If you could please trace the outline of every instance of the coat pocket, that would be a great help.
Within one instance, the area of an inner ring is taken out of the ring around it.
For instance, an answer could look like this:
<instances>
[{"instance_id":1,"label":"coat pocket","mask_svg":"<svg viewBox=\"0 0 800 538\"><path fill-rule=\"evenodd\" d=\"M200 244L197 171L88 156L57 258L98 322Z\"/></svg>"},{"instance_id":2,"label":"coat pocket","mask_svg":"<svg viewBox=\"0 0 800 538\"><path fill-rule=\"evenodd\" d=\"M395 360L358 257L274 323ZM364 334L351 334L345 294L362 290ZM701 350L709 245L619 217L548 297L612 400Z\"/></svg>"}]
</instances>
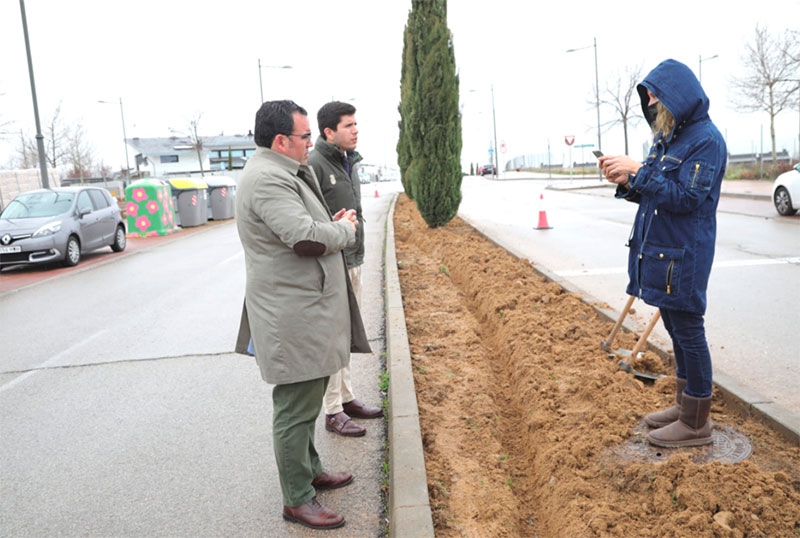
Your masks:
<instances>
[{"instance_id":1,"label":"coat pocket","mask_svg":"<svg viewBox=\"0 0 800 538\"><path fill-rule=\"evenodd\" d=\"M690 189L702 192L706 192L710 190L715 180L717 173L714 167L707 163L696 161L698 162L693 162L690 171L690 178L688 178L688 184Z\"/></svg>"},{"instance_id":2,"label":"coat pocket","mask_svg":"<svg viewBox=\"0 0 800 538\"><path fill-rule=\"evenodd\" d=\"M643 249L642 288L658 291L671 296L678 296L680 292L680 276L682 269L685 248L666 247L655 245L648 245Z\"/></svg>"}]
</instances>

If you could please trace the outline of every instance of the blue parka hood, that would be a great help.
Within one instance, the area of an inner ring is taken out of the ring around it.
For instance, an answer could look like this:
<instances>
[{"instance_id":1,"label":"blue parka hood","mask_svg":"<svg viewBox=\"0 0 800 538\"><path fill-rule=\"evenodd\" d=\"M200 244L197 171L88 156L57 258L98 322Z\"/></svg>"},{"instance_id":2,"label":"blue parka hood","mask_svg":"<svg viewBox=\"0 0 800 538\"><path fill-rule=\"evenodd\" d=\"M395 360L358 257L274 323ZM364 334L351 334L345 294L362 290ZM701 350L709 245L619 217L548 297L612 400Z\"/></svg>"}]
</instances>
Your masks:
<instances>
[{"instance_id":1,"label":"blue parka hood","mask_svg":"<svg viewBox=\"0 0 800 538\"><path fill-rule=\"evenodd\" d=\"M716 232L716 212L727 161L727 149L724 139L709 117L709 100L692 71L684 64L668 58L653 69L637 87L645 116L652 125L647 108L649 101L647 90L653 93L675 118L675 126L671 133L655 133L653 143L641 169L629 178L629 187L618 187L616 196L639 204L628 244L630 249L628 264L629 281L627 292L656 307L700 313L705 313L707 287L714 256Z\"/></svg>"},{"instance_id":2,"label":"blue parka hood","mask_svg":"<svg viewBox=\"0 0 800 538\"><path fill-rule=\"evenodd\" d=\"M672 59L667 59L654 68L637 87L641 102L644 117L652 126L652 119L648 112L649 97L647 91L652 92L670 112L675 119L676 128L689 122L693 122L708 119L709 99L691 69L684 64ZM665 133L667 141L672 138L673 133Z\"/></svg>"}]
</instances>

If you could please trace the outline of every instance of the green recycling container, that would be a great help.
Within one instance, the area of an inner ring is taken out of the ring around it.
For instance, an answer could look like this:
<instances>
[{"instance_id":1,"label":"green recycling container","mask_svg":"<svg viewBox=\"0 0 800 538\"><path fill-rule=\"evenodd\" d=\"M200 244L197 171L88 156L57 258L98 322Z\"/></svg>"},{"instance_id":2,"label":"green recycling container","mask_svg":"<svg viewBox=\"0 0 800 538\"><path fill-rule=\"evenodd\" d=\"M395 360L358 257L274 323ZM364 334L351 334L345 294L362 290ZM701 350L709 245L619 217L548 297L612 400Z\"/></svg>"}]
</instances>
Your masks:
<instances>
[{"instance_id":1,"label":"green recycling container","mask_svg":"<svg viewBox=\"0 0 800 538\"><path fill-rule=\"evenodd\" d=\"M132 183L125 189L125 213L127 222L128 236L135 236L144 237L168 235L178 230L170 186L164 181L152 178L138 180Z\"/></svg>"}]
</instances>

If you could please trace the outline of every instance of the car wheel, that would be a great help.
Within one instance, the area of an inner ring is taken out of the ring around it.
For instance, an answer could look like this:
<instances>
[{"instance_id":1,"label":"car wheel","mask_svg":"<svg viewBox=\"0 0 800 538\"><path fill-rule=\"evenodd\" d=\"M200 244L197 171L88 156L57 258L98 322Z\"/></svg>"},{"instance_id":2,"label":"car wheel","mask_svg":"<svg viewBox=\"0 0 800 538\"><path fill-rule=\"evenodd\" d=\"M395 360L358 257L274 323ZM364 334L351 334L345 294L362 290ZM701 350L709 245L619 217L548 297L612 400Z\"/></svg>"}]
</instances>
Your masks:
<instances>
[{"instance_id":1,"label":"car wheel","mask_svg":"<svg viewBox=\"0 0 800 538\"><path fill-rule=\"evenodd\" d=\"M793 208L791 198L788 191L782 186L776 189L773 200L776 209L779 214L783 216L789 216L795 214L797 210Z\"/></svg>"},{"instance_id":2,"label":"car wheel","mask_svg":"<svg viewBox=\"0 0 800 538\"><path fill-rule=\"evenodd\" d=\"M80 244L76 236L70 236L67 243L66 250L66 255L62 265L69 267L76 266L80 262L81 256Z\"/></svg>"},{"instance_id":3,"label":"car wheel","mask_svg":"<svg viewBox=\"0 0 800 538\"><path fill-rule=\"evenodd\" d=\"M112 243L111 247L114 252L120 252L124 250L126 246L126 236L124 228L122 225L117 227L114 238L114 242Z\"/></svg>"}]
</instances>

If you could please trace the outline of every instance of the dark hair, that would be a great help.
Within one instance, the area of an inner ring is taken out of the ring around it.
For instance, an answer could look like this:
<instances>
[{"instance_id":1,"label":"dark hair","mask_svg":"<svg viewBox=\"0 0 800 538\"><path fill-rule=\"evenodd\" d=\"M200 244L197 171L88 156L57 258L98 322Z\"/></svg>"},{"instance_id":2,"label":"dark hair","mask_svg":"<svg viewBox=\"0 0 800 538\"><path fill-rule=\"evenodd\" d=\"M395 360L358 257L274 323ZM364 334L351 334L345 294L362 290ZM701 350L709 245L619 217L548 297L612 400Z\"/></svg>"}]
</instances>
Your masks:
<instances>
[{"instance_id":1,"label":"dark hair","mask_svg":"<svg viewBox=\"0 0 800 538\"><path fill-rule=\"evenodd\" d=\"M332 101L322 106L317 113L318 126L320 135L325 136L325 128L329 128L336 131L342 116L351 115L355 115L356 109L352 104L337 101Z\"/></svg>"},{"instance_id":2,"label":"dark hair","mask_svg":"<svg viewBox=\"0 0 800 538\"><path fill-rule=\"evenodd\" d=\"M296 111L307 117L307 111L293 101L289 100L265 101L257 112L256 116L254 134L254 141L258 147L270 148L276 135L281 134L288 135L292 133L294 126L294 120L293 115Z\"/></svg>"}]
</instances>

